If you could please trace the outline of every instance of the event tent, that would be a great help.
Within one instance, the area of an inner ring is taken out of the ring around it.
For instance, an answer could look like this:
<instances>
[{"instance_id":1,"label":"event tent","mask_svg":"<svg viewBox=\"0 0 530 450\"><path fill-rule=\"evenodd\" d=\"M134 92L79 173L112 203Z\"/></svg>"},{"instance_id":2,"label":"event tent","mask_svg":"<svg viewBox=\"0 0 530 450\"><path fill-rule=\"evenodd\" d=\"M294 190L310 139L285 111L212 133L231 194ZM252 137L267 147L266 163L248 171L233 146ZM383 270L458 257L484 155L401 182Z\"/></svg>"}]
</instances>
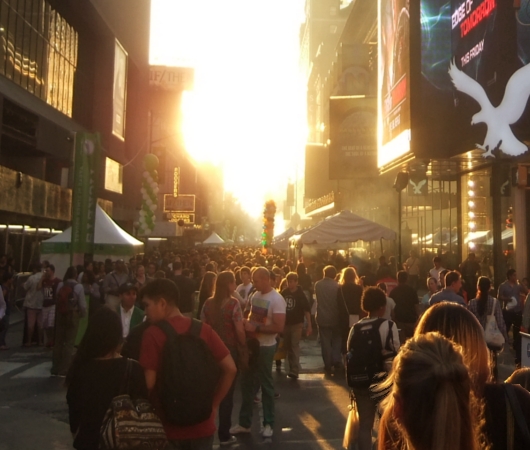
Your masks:
<instances>
[{"instance_id":1,"label":"event tent","mask_svg":"<svg viewBox=\"0 0 530 450\"><path fill-rule=\"evenodd\" d=\"M366 241L391 240L396 239L396 234L393 230L369 220L354 214L350 211L345 210L324 219L320 222L306 231L292 236L290 240L298 245L303 244L307 245L316 244L328 244L354 242L360 240Z\"/></svg>"},{"instance_id":2,"label":"event tent","mask_svg":"<svg viewBox=\"0 0 530 450\"><path fill-rule=\"evenodd\" d=\"M115 260L133 256L143 250L143 243L127 233L121 228L97 205L96 209L94 243L94 260L99 261L103 261L108 258ZM41 260L47 260L56 267L56 276L62 278L66 270L70 264L71 234L71 227L61 233L41 243Z\"/></svg>"},{"instance_id":3,"label":"event tent","mask_svg":"<svg viewBox=\"0 0 530 450\"><path fill-rule=\"evenodd\" d=\"M217 233L213 232L212 233L207 239L202 242L202 245L211 245L209 246L221 245L225 244L225 242Z\"/></svg>"},{"instance_id":4,"label":"event tent","mask_svg":"<svg viewBox=\"0 0 530 450\"><path fill-rule=\"evenodd\" d=\"M288 249L289 245L289 238L295 234L295 230L291 227L278 235L276 237L275 235L271 245L275 248L284 250Z\"/></svg>"}]
</instances>

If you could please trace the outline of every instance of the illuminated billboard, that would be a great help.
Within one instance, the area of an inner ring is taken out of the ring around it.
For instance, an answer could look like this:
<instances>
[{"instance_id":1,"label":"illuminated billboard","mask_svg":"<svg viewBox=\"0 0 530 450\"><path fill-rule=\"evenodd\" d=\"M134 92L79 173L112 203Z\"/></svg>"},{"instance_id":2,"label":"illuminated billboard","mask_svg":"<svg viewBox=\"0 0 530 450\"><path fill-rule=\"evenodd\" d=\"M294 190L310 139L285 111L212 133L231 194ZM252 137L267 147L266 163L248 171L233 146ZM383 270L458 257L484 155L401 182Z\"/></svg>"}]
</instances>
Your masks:
<instances>
[{"instance_id":1,"label":"illuminated billboard","mask_svg":"<svg viewBox=\"0 0 530 450\"><path fill-rule=\"evenodd\" d=\"M379 0L378 15L378 43L379 47L378 102L378 167L381 167L405 155L410 152L411 126L410 93L410 19L409 2L405 0Z\"/></svg>"}]
</instances>

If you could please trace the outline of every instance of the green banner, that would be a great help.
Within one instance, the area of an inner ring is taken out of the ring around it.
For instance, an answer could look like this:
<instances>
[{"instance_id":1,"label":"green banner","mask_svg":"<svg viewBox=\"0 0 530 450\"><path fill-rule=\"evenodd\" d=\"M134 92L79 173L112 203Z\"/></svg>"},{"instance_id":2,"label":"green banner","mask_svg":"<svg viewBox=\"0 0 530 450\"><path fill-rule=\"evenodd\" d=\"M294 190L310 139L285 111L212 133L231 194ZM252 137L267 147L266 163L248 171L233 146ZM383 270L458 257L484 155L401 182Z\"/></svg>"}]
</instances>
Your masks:
<instances>
[{"instance_id":1,"label":"green banner","mask_svg":"<svg viewBox=\"0 0 530 450\"><path fill-rule=\"evenodd\" d=\"M73 189L72 224L72 237L71 241L72 261L81 259L86 254L92 254L94 245L95 213L97 201L101 146L100 145L100 137L98 133L93 134L76 132L75 147L74 178Z\"/></svg>"}]
</instances>

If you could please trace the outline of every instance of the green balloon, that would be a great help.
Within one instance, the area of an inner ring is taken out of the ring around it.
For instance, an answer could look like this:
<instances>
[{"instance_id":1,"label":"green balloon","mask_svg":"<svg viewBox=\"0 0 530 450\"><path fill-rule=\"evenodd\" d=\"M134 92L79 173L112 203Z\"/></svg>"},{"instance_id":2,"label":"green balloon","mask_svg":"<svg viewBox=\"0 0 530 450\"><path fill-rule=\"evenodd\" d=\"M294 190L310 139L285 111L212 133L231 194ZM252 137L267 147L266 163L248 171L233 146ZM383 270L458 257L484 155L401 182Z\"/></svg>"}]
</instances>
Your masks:
<instances>
[{"instance_id":1,"label":"green balloon","mask_svg":"<svg viewBox=\"0 0 530 450\"><path fill-rule=\"evenodd\" d=\"M152 171L156 170L159 165L159 160L157 156L153 154L147 154L144 158L144 165L147 171L151 172Z\"/></svg>"}]
</instances>

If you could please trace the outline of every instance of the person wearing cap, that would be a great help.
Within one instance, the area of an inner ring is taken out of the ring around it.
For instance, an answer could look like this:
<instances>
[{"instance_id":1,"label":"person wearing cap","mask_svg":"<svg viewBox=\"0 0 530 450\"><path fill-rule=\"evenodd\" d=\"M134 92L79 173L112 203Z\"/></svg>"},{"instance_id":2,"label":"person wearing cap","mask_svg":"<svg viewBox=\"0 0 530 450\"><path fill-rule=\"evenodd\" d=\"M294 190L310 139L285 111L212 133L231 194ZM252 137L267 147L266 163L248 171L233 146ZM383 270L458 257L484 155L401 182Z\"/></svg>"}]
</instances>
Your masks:
<instances>
[{"instance_id":1,"label":"person wearing cap","mask_svg":"<svg viewBox=\"0 0 530 450\"><path fill-rule=\"evenodd\" d=\"M136 286L131 283L125 283L119 287L118 293L119 295L120 303L117 311L121 319L124 339L128 336L130 330L144 321L144 312L135 305L138 292Z\"/></svg>"}]
</instances>

